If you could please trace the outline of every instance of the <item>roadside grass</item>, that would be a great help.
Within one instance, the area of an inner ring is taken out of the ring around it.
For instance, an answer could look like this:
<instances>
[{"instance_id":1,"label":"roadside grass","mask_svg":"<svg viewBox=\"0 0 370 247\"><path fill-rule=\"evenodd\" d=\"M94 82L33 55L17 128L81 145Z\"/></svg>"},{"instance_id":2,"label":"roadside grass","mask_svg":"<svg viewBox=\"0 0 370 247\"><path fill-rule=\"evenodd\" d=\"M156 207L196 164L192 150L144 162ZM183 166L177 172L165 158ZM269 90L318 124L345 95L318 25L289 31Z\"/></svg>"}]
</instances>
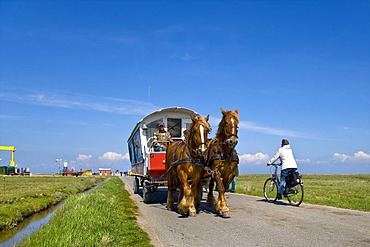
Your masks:
<instances>
[{"instance_id":1,"label":"roadside grass","mask_svg":"<svg viewBox=\"0 0 370 247\"><path fill-rule=\"evenodd\" d=\"M47 208L60 202L70 195L78 193L93 187L98 182L105 179L101 177L73 177L51 176L34 176L28 177L6 176L0 176L0 231L12 228L27 217L37 212L47 209Z\"/></svg>"},{"instance_id":2,"label":"roadside grass","mask_svg":"<svg viewBox=\"0 0 370 247\"><path fill-rule=\"evenodd\" d=\"M117 177L111 177L102 185L90 193L73 195L66 200L64 205L61 209L57 211L48 224L44 225L40 230L32 234L21 242L19 246L112 246L151 246L148 235L137 224L137 207L129 195L129 192L125 190L123 181Z\"/></svg>"},{"instance_id":3,"label":"roadside grass","mask_svg":"<svg viewBox=\"0 0 370 247\"><path fill-rule=\"evenodd\" d=\"M304 198L303 202L306 203L317 204L364 211L370 211L370 174L346 175L307 175L303 174L304 190ZM251 195L263 197L263 186L266 179L272 175L267 174L248 175L242 174L237 178L236 187L236 192Z\"/></svg>"}]
</instances>

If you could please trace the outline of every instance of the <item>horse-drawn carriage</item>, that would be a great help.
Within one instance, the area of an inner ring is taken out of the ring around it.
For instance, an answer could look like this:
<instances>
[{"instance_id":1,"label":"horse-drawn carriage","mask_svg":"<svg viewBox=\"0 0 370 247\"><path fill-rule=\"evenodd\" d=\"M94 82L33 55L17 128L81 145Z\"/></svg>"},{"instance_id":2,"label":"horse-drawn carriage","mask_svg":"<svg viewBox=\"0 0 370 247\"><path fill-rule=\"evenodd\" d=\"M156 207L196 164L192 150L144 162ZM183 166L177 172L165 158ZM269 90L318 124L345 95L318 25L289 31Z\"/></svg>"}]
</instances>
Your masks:
<instances>
[{"instance_id":1,"label":"horse-drawn carriage","mask_svg":"<svg viewBox=\"0 0 370 247\"><path fill-rule=\"evenodd\" d=\"M151 194L157 190L159 186L163 186L167 184L167 176L165 167L166 151L155 151L155 146L158 142L154 134L158 129L159 124L164 123L166 131L170 133L173 141L184 139L184 132L192 122L190 115L198 116L199 114L189 109L180 107L173 107L158 110L144 117L137 123L128 139L128 147L131 166L131 175L135 177L133 185L135 195L138 193L141 186L143 190L143 200L146 204L151 201Z\"/></svg>"},{"instance_id":2,"label":"horse-drawn carriage","mask_svg":"<svg viewBox=\"0 0 370 247\"><path fill-rule=\"evenodd\" d=\"M176 107L162 109L152 113L140 120L136 125L128 140L129 153L132 168L131 175L135 177L133 185L135 193L139 193L139 187L143 187L143 200L146 204L151 201L151 195L159 186L167 184L168 191L167 202L167 209L174 210L173 191L179 190L179 196L177 206L180 213L187 213L191 216L195 216L200 204L202 190L201 181L205 178L205 174L209 174L210 182L207 203L215 206L215 210L221 213L223 217L228 217L229 210L227 206L224 193L228 184L234 176L234 172L239 161L235 148L238 141L237 133L239 120L238 110L228 111L220 110L223 116L219 124L215 138L207 139L212 127L208 124L209 116L203 117L191 110L185 108ZM157 142L154 135L158 125L163 122L172 137L172 142L168 143L166 151L155 151L154 146ZM214 181L217 183L219 195L216 203L213 195Z\"/></svg>"}]
</instances>

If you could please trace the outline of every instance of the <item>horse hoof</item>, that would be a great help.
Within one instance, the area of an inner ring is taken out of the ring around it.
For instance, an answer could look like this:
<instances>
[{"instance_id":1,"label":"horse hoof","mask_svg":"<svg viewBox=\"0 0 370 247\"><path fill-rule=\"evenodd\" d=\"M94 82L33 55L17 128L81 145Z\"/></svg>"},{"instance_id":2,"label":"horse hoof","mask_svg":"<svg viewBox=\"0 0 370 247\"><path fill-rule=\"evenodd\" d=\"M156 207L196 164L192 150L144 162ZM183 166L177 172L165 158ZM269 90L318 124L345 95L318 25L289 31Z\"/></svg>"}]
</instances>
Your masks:
<instances>
[{"instance_id":1,"label":"horse hoof","mask_svg":"<svg viewBox=\"0 0 370 247\"><path fill-rule=\"evenodd\" d=\"M230 218L229 212L222 212L222 218Z\"/></svg>"},{"instance_id":2,"label":"horse hoof","mask_svg":"<svg viewBox=\"0 0 370 247\"><path fill-rule=\"evenodd\" d=\"M167 210L170 211L174 211L174 206L167 206Z\"/></svg>"},{"instance_id":3,"label":"horse hoof","mask_svg":"<svg viewBox=\"0 0 370 247\"><path fill-rule=\"evenodd\" d=\"M180 207L178 207L178 212L182 215L184 215L188 212L186 211Z\"/></svg>"},{"instance_id":4,"label":"horse hoof","mask_svg":"<svg viewBox=\"0 0 370 247\"><path fill-rule=\"evenodd\" d=\"M189 217L195 217L196 216L196 212L189 212Z\"/></svg>"}]
</instances>

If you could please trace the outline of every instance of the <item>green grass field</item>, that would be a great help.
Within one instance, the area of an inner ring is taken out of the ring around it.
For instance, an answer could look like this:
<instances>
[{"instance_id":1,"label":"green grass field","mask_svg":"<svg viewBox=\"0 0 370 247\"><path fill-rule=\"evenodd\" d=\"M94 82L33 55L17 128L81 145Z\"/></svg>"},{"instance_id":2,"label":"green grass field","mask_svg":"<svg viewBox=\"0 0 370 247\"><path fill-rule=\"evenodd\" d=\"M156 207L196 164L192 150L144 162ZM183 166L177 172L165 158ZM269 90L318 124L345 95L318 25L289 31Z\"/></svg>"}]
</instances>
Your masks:
<instances>
[{"instance_id":1,"label":"green grass field","mask_svg":"<svg viewBox=\"0 0 370 247\"><path fill-rule=\"evenodd\" d=\"M129 193L125 190L123 181L117 177L111 177L108 181L90 193L73 195L66 200L64 206L54 215L49 223L44 226L38 231L31 235L22 242L19 246L89 246L151 246L148 235L136 223L137 208L133 200L129 197Z\"/></svg>"},{"instance_id":2,"label":"green grass field","mask_svg":"<svg viewBox=\"0 0 370 247\"><path fill-rule=\"evenodd\" d=\"M0 204L0 223L4 229L12 226L15 220L20 220L28 215L54 204L68 197L64 205L53 217L50 222L22 242L20 246L151 246L148 235L140 229L136 222L137 208L125 189L122 181L116 177L109 178L106 183L89 193L79 193L104 178L98 177L70 177L50 176L48 177L0 177L0 187L1 191ZM370 173L361 175L303 175L305 190L304 203L319 204L365 211L370 211ZM263 197L263 185L265 180L272 175L240 175L237 179L236 192Z\"/></svg>"},{"instance_id":3,"label":"green grass field","mask_svg":"<svg viewBox=\"0 0 370 247\"><path fill-rule=\"evenodd\" d=\"M359 210L366 211L370 211L370 174L348 175L303 175L304 189L305 194L303 203L307 203L332 206L336 207ZM263 175L257 174L259 175L240 175L237 179L235 192L263 197L263 186L266 179L272 175L267 174Z\"/></svg>"},{"instance_id":4,"label":"green grass field","mask_svg":"<svg viewBox=\"0 0 370 247\"><path fill-rule=\"evenodd\" d=\"M94 186L98 182L103 180L105 178L99 177L73 177L51 176L34 176L30 177L8 176L0 176L0 230L12 228L25 218L35 213L43 210L58 203L70 195L81 192Z\"/></svg>"}]
</instances>

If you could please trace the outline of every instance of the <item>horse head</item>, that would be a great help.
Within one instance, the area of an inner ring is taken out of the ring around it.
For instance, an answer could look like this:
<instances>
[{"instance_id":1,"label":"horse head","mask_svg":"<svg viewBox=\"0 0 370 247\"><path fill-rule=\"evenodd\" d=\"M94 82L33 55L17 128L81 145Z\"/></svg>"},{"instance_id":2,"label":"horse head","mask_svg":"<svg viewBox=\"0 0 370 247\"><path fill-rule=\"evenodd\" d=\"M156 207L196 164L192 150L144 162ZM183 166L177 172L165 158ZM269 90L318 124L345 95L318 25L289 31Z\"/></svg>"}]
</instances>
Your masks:
<instances>
[{"instance_id":1,"label":"horse head","mask_svg":"<svg viewBox=\"0 0 370 247\"><path fill-rule=\"evenodd\" d=\"M193 151L194 151L200 156L205 156L207 152L207 147L208 135L211 130L210 124L208 122L209 118L209 114L205 118L201 116L192 116L191 114L192 123L189 128L186 132L185 134L185 138L188 139L189 146L191 146Z\"/></svg>"},{"instance_id":2,"label":"horse head","mask_svg":"<svg viewBox=\"0 0 370 247\"><path fill-rule=\"evenodd\" d=\"M221 107L220 109L223 116L222 120L220 122L218 130L216 136L218 136L222 138L227 145L231 148L235 148L238 143L238 126L239 122L238 109L233 110L235 111L230 110L224 111Z\"/></svg>"}]
</instances>

